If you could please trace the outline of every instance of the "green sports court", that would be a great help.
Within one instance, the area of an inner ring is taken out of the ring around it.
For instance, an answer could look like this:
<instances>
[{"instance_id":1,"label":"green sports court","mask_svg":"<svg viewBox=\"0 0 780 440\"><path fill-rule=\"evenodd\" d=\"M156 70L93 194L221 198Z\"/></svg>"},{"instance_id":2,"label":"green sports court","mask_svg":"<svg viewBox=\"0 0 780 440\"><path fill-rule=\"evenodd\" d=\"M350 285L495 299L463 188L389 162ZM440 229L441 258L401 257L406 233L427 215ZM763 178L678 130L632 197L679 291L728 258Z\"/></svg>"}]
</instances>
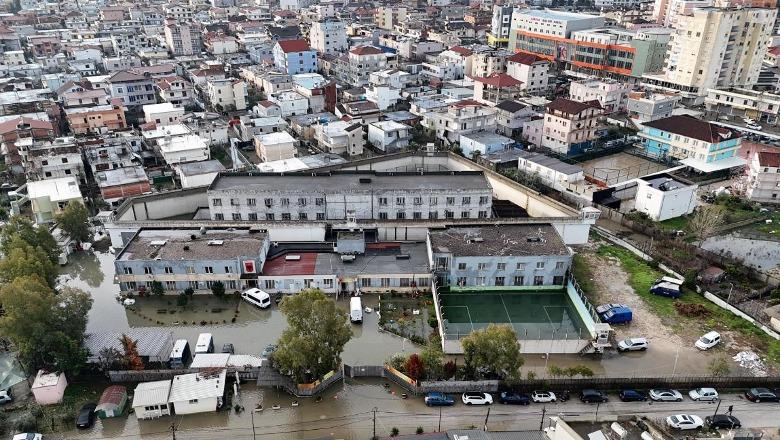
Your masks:
<instances>
[{"instance_id":1,"label":"green sports court","mask_svg":"<svg viewBox=\"0 0 780 440\"><path fill-rule=\"evenodd\" d=\"M584 325L566 293L560 292L538 291L507 292L497 291L480 291L478 292L459 292L441 293L439 297L446 335L453 337L462 337L468 335L471 331L485 327L492 323L499 324L508 324L514 327L519 339L570 339L580 335Z\"/></svg>"}]
</instances>

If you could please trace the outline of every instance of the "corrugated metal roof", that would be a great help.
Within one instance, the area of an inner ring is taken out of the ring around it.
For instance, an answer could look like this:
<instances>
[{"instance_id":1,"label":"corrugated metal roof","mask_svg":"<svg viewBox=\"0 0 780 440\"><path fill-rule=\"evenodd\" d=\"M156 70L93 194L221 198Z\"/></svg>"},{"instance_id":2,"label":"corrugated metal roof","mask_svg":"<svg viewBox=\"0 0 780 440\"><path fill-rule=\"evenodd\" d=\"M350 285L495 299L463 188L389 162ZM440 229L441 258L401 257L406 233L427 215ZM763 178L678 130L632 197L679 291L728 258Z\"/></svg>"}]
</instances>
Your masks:
<instances>
[{"instance_id":1,"label":"corrugated metal roof","mask_svg":"<svg viewBox=\"0 0 780 440\"><path fill-rule=\"evenodd\" d=\"M163 404L167 403L171 387L171 380L165 380L161 381L139 383L136 387L134 391L132 406L135 407L147 406Z\"/></svg>"},{"instance_id":2,"label":"corrugated metal roof","mask_svg":"<svg viewBox=\"0 0 780 440\"><path fill-rule=\"evenodd\" d=\"M169 397L171 403L188 401L196 399L203 399L223 396L225 387L226 377L226 370L221 370L220 374L210 377L205 377L200 373L194 373L175 376L173 380Z\"/></svg>"},{"instance_id":3,"label":"corrugated metal roof","mask_svg":"<svg viewBox=\"0 0 780 440\"><path fill-rule=\"evenodd\" d=\"M166 331L154 328L134 328L123 332L110 332L94 333L86 335L85 340L85 346L89 352L88 362L94 363L98 361L100 351L105 348L114 348L123 353L123 348L120 340L123 334L126 335L136 342L139 356L149 358L149 360L158 362L167 361L172 350L174 339L172 331Z\"/></svg>"}]
</instances>

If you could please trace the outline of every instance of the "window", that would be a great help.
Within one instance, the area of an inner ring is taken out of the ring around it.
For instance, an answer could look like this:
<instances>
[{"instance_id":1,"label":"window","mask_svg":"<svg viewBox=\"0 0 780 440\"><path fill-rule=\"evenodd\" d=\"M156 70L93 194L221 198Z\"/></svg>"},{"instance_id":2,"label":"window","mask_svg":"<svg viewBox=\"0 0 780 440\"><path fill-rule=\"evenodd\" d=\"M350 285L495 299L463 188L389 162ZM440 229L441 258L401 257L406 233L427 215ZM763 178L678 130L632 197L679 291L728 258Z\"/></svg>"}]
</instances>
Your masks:
<instances>
[{"instance_id":1,"label":"window","mask_svg":"<svg viewBox=\"0 0 780 440\"><path fill-rule=\"evenodd\" d=\"M240 204L238 199L235 199L231 198L230 201L231 206L239 206Z\"/></svg>"},{"instance_id":2,"label":"window","mask_svg":"<svg viewBox=\"0 0 780 440\"><path fill-rule=\"evenodd\" d=\"M247 201L247 205L250 206L256 206L256 199L254 198L248 198Z\"/></svg>"},{"instance_id":3,"label":"window","mask_svg":"<svg viewBox=\"0 0 780 440\"><path fill-rule=\"evenodd\" d=\"M467 283L467 278L465 277L458 277L457 280L457 285L460 286L465 286Z\"/></svg>"},{"instance_id":4,"label":"window","mask_svg":"<svg viewBox=\"0 0 780 440\"><path fill-rule=\"evenodd\" d=\"M148 275L154 274L153 273L152 267L145 266L144 269L144 273Z\"/></svg>"},{"instance_id":5,"label":"window","mask_svg":"<svg viewBox=\"0 0 780 440\"><path fill-rule=\"evenodd\" d=\"M232 215L232 219L235 221L240 221L241 219L241 214L239 213L233 213Z\"/></svg>"},{"instance_id":6,"label":"window","mask_svg":"<svg viewBox=\"0 0 780 440\"><path fill-rule=\"evenodd\" d=\"M379 205L382 206L387 206L387 198L385 197L380 197L379 200Z\"/></svg>"},{"instance_id":7,"label":"window","mask_svg":"<svg viewBox=\"0 0 780 440\"><path fill-rule=\"evenodd\" d=\"M380 212L379 215L379 219L382 220L387 220L388 218L388 213L386 212Z\"/></svg>"},{"instance_id":8,"label":"window","mask_svg":"<svg viewBox=\"0 0 780 440\"><path fill-rule=\"evenodd\" d=\"M166 281L165 284L165 289L168 290L172 290L176 289L176 282L174 281Z\"/></svg>"},{"instance_id":9,"label":"window","mask_svg":"<svg viewBox=\"0 0 780 440\"><path fill-rule=\"evenodd\" d=\"M413 212L413 219L417 220L422 219L422 213L420 212Z\"/></svg>"},{"instance_id":10,"label":"window","mask_svg":"<svg viewBox=\"0 0 780 440\"><path fill-rule=\"evenodd\" d=\"M166 266L164 269L164 273L168 274L172 274L173 272L173 268L169 266Z\"/></svg>"},{"instance_id":11,"label":"window","mask_svg":"<svg viewBox=\"0 0 780 440\"><path fill-rule=\"evenodd\" d=\"M381 278L380 281L380 286L383 287L390 287L390 278Z\"/></svg>"},{"instance_id":12,"label":"window","mask_svg":"<svg viewBox=\"0 0 780 440\"><path fill-rule=\"evenodd\" d=\"M505 284L505 277L501 276L497 277L495 277L495 286L504 286Z\"/></svg>"},{"instance_id":13,"label":"window","mask_svg":"<svg viewBox=\"0 0 780 440\"><path fill-rule=\"evenodd\" d=\"M399 219L405 219L405 212L401 211L398 211L396 215L396 218Z\"/></svg>"},{"instance_id":14,"label":"window","mask_svg":"<svg viewBox=\"0 0 780 440\"><path fill-rule=\"evenodd\" d=\"M421 205L422 203L422 197L414 197L414 204L417 205Z\"/></svg>"},{"instance_id":15,"label":"window","mask_svg":"<svg viewBox=\"0 0 780 440\"><path fill-rule=\"evenodd\" d=\"M306 206L307 200L304 198L298 198L298 205L301 206Z\"/></svg>"},{"instance_id":16,"label":"window","mask_svg":"<svg viewBox=\"0 0 780 440\"><path fill-rule=\"evenodd\" d=\"M471 202L471 198L469 197L463 197L462 200L462 205L469 205Z\"/></svg>"},{"instance_id":17,"label":"window","mask_svg":"<svg viewBox=\"0 0 780 440\"><path fill-rule=\"evenodd\" d=\"M438 212L436 211L430 211L429 214L428 218L431 219L437 219L438 217Z\"/></svg>"},{"instance_id":18,"label":"window","mask_svg":"<svg viewBox=\"0 0 780 440\"><path fill-rule=\"evenodd\" d=\"M219 198L214 198L216 199L212 199L212 205L215 206L222 206L222 200Z\"/></svg>"},{"instance_id":19,"label":"window","mask_svg":"<svg viewBox=\"0 0 780 440\"><path fill-rule=\"evenodd\" d=\"M189 399L189 404L196 404L198 403L198 399L191 399L190 401Z\"/></svg>"},{"instance_id":20,"label":"window","mask_svg":"<svg viewBox=\"0 0 780 440\"><path fill-rule=\"evenodd\" d=\"M430 197L429 202L429 204L433 206L437 205L438 199L437 201L437 197Z\"/></svg>"},{"instance_id":21,"label":"window","mask_svg":"<svg viewBox=\"0 0 780 440\"><path fill-rule=\"evenodd\" d=\"M291 214L289 213L282 213L282 219L283 221L287 221L291 220Z\"/></svg>"},{"instance_id":22,"label":"window","mask_svg":"<svg viewBox=\"0 0 780 440\"><path fill-rule=\"evenodd\" d=\"M525 263L517 263L516 266L516 270L521 271L522 271L526 270L526 266Z\"/></svg>"},{"instance_id":23,"label":"window","mask_svg":"<svg viewBox=\"0 0 780 440\"><path fill-rule=\"evenodd\" d=\"M205 266L204 269L205 273L209 274L213 274L213 267L211 266Z\"/></svg>"},{"instance_id":24,"label":"window","mask_svg":"<svg viewBox=\"0 0 780 440\"><path fill-rule=\"evenodd\" d=\"M476 285L479 286L484 286L485 284L485 277L479 276L481 277L476 277Z\"/></svg>"},{"instance_id":25,"label":"window","mask_svg":"<svg viewBox=\"0 0 780 440\"><path fill-rule=\"evenodd\" d=\"M233 268L230 266L224 266L224 272L229 274L233 273Z\"/></svg>"},{"instance_id":26,"label":"window","mask_svg":"<svg viewBox=\"0 0 780 440\"><path fill-rule=\"evenodd\" d=\"M265 289L274 289L276 288L275 284L275 280L266 280L265 279L264 284Z\"/></svg>"},{"instance_id":27,"label":"window","mask_svg":"<svg viewBox=\"0 0 780 440\"><path fill-rule=\"evenodd\" d=\"M555 263L557 264L556 265L555 269L558 270L563 270L565 267L565 262L560 261Z\"/></svg>"},{"instance_id":28,"label":"window","mask_svg":"<svg viewBox=\"0 0 780 440\"><path fill-rule=\"evenodd\" d=\"M323 198L316 198L315 200L315 204L316 206L320 206L324 205L325 199Z\"/></svg>"},{"instance_id":29,"label":"window","mask_svg":"<svg viewBox=\"0 0 780 440\"><path fill-rule=\"evenodd\" d=\"M489 200L488 196L481 196L479 200L479 204L482 205L483 205L487 204Z\"/></svg>"},{"instance_id":30,"label":"window","mask_svg":"<svg viewBox=\"0 0 780 440\"><path fill-rule=\"evenodd\" d=\"M266 220L273 221L275 216L274 213L266 213L265 218L266 216Z\"/></svg>"},{"instance_id":31,"label":"window","mask_svg":"<svg viewBox=\"0 0 780 440\"><path fill-rule=\"evenodd\" d=\"M545 267L545 262L541 261L536 263L536 269L544 269Z\"/></svg>"},{"instance_id":32,"label":"window","mask_svg":"<svg viewBox=\"0 0 780 440\"><path fill-rule=\"evenodd\" d=\"M195 273L195 269L194 266L187 266L186 269L186 273L189 274L193 274Z\"/></svg>"},{"instance_id":33,"label":"window","mask_svg":"<svg viewBox=\"0 0 780 440\"><path fill-rule=\"evenodd\" d=\"M524 276L515 276L513 281L513 285L517 286L521 286L524 285Z\"/></svg>"},{"instance_id":34,"label":"window","mask_svg":"<svg viewBox=\"0 0 780 440\"><path fill-rule=\"evenodd\" d=\"M460 271L466 270L467 266L466 263L461 262L459 263L458 264L458 270L462 270Z\"/></svg>"},{"instance_id":35,"label":"window","mask_svg":"<svg viewBox=\"0 0 780 440\"><path fill-rule=\"evenodd\" d=\"M534 276L533 285L535 286L539 286L544 284L544 276Z\"/></svg>"},{"instance_id":36,"label":"window","mask_svg":"<svg viewBox=\"0 0 780 440\"><path fill-rule=\"evenodd\" d=\"M564 277L562 276L554 276L553 279L553 284L556 285L563 285L564 281Z\"/></svg>"},{"instance_id":37,"label":"window","mask_svg":"<svg viewBox=\"0 0 780 440\"><path fill-rule=\"evenodd\" d=\"M316 213L316 220L325 220L325 213Z\"/></svg>"},{"instance_id":38,"label":"window","mask_svg":"<svg viewBox=\"0 0 780 440\"><path fill-rule=\"evenodd\" d=\"M248 215L248 219L251 221L255 221L258 220L258 216L257 213L249 213Z\"/></svg>"},{"instance_id":39,"label":"window","mask_svg":"<svg viewBox=\"0 0 780 440\"><path fill-rule=\"evenodd\" d=\"M264 201L265 206L267 207L271 207L273 204L273 199L271 198L265 198Z\"/></svg>"},{"instance_id":40,"label":"window","mask_svg":"<svg viewBox=\"0 0 780 440\"><path fill-rule=\"evenodd\" d=\"M289 198L282 198L280 201L281 205L284 206L289 206Z\"/></svg>"},{"instance_id":41,"label":"window","mask_svg":"<svg viewBox=\"0 0 780 440\"><path fill-rule=\"evenodd\" d=\"M461 214L461 218L469 218L470 213L467 211L462 211Z\"/></svg>"},{"instance_id":42,"label":"window","mask_svg":"<svg viewBox=\"0 0 780 440\"><path fill-rule=\"evenodd\" d=\"M454 217L454 212L449 210L445 210L445 218L449 219L453 219Z\"/></svg>"},{"instance_id":43,"label":"window","mask_svg":"<svg viewBox=\"0 0 780 440\"><path fill-rule=\"evenodd\" d=\"M497 265L496 269L500 271L504 271L506 268L506 263L497 263Z\"/></svg>"},{"instance_id":44,"label":"window","mask_svg":"<svg viewBox=\"0 0 780 440\"><path fill-rule=\"evenodd\" d=\"M455 197L447 197L446 200L447 205L453 205L455 202Z\"/></svg>"},{"instance_id":45,"label":"window","mask_svg":"<svg viewBox=\"0 0 780 440\"><path fill-rule=\"evenodd\" d=\"M133 274L133 269L130 267L125 267L124 269L124 273L127 274Z\"/></svg>"},{"instance_id":46,"label":"window","mask_svg":"<svg viewBox=\"0 0 780 440\"><path fill-rule=\"evenodd\" d=\"M303 213L299 213L299 220L308 220L308 218L307 213L301 212Z\"/></svg>"},{"instance_id":47,"label":"window","mask_svg":"<svg viewBox=\"0 0 780 440\"><path fill-rule=\"evenodd\" d=\"M362 278L361 281L361 287L371 287L371 279L369 278Z\"/></svg>"},{"instance_id":48,"label":"window","mask_svg":"<svg viewBox=\"0 0 780 440\"><path fill-rule=\"evenodd\" d=\"M477 270L481 271L485 270L489 267L489 263L484 262L480 262L479 264L478 262Z\"/></svg>"},{"instance_id":49,"label":"window","mask_svg":"<svg viewBox=\"0 0 780 440\"><path fill-rule=\"evenodd\" d=\"M405 198L403 197L397 197L396 200L396 204L399 205L405 205Z\"/></svg>"},{"instance_id":50,"label":"window","mask_svg":"<svg viewBox=\"0 0 780 440\"><path fill-rule=\"evenodd\" d=\"M479 211L478 214L478 218L487 218L487 211Z\"/></svg>"},{"instance_id":51,"label":"window","mask_svg":"<svg viewBox=\"0 0 780 440\"><path fill-rule=\"evenodd\" d=\"M400 278L399 281L399 287L410 287L410 279L408 278Z\"/></svg>"}]
</instances>

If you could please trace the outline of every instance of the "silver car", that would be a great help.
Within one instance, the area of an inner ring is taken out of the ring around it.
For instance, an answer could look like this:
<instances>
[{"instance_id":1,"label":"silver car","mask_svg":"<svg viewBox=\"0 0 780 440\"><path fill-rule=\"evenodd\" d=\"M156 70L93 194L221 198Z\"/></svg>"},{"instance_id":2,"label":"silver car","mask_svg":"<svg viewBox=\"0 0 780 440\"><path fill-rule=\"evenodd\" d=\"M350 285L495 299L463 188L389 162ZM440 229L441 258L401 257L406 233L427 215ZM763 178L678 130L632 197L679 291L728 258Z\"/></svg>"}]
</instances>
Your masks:
<instances>
[{"instance_id":1,"label":"silver car","mask_svg":"<svg viewBox=\"0 0 780 440\"><path fill-rule=\"evenodd\" d=\"M651 389L649 392L649 396L651 400L656 401L669 401L680 402L684 399L682 395L679 391L670 389Z\"/></svg>"}]
</instances>

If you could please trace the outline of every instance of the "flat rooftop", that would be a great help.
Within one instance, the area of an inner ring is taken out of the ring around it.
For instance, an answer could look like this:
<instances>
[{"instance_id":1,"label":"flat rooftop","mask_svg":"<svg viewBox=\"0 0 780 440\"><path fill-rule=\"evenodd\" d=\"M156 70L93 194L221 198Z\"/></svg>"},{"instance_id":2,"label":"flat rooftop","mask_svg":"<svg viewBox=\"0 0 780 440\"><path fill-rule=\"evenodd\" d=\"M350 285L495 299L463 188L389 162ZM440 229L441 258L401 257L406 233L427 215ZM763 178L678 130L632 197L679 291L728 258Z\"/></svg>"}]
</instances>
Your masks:
<instances>
[{"instance_id":1,"label":"flat rooftop","mask_svg":"<svg viewBox=\"0 0 780 440\"><path fill-rule=\"evenodd\" d=\"M222 229L216 230L206 230L204 234L197 228L190 229L143 229L139 231L116 257L116 261L159 260L165 261L198 260L224 260L247 256L259 256L267 236L265 233L253 231L247 229L233 230Z\"/></svg>"},{"instance_id":2,"label":"flat rooftop","mask_svg":"<svg viewBox=\"0 0 780 440\"><path fill-rule=\"evenodd\" d=\"M318 174L314 173L249 173L245 174L231 173L221 173L214 181L208 190L250 189L255 191L310 192L314 188L319 188L324 192L388 190L400 190L405 189L410 191L476 189L488 190L492 189L482 171L464 171L460 172L399 173L358 172L335 172Z\"/></svg>"},{"instance_id":3,"label":"flat rooftop","mask_svg":"<svg viewBox=\"0 0 780 440\"><path fill-rule=\"evenodd\" d=\"M554 227L548 225L502 225L479 227L459 227L442 230L431 230L429 234L432 248L434 253L450 253L456 256L526 256L549 255L569 255L569 250Z\"/></svg>"},{"instance_id":4,"label":"flat rooftop","mask_svg":"<svg viewBox=\"0 0 780 440\"><path fill-rule=\"evenodd\" d=\"M429 273L427 250L425 243L367 243L365 254L357 255L354 261L348 262L342 262L340 254L333 252L288 252L267 261L263 268L263 276L325 275L351 276L385 274L425 274ZM301 260L289 261L285 258L290 255L299 255Z\"/></svg>"},{"instance_id":5,"label":"flat rooftop","mask_svg":"<svg viewBox=\"0 0 780 440\"><path fill-rule=\"evenodd\" d=\"M178 164L177 166L181 174L185 176L189 176L198 175L222 171L226 169L220 161L216 160L208 160L206 161L190 162Z\"/></svg>"},{"instance_id":6,"label":"flat rooftop","mask_svg":"<svg viewBox=\"0 0 780 440\"><path fill-rule=\"evenodd\" d=\"M661 191L670 191L679 189L689 187L690 185L675 179L670 175L665 173L661 174L639 178L650 186Z\"/></svg>"}]
</instances>

